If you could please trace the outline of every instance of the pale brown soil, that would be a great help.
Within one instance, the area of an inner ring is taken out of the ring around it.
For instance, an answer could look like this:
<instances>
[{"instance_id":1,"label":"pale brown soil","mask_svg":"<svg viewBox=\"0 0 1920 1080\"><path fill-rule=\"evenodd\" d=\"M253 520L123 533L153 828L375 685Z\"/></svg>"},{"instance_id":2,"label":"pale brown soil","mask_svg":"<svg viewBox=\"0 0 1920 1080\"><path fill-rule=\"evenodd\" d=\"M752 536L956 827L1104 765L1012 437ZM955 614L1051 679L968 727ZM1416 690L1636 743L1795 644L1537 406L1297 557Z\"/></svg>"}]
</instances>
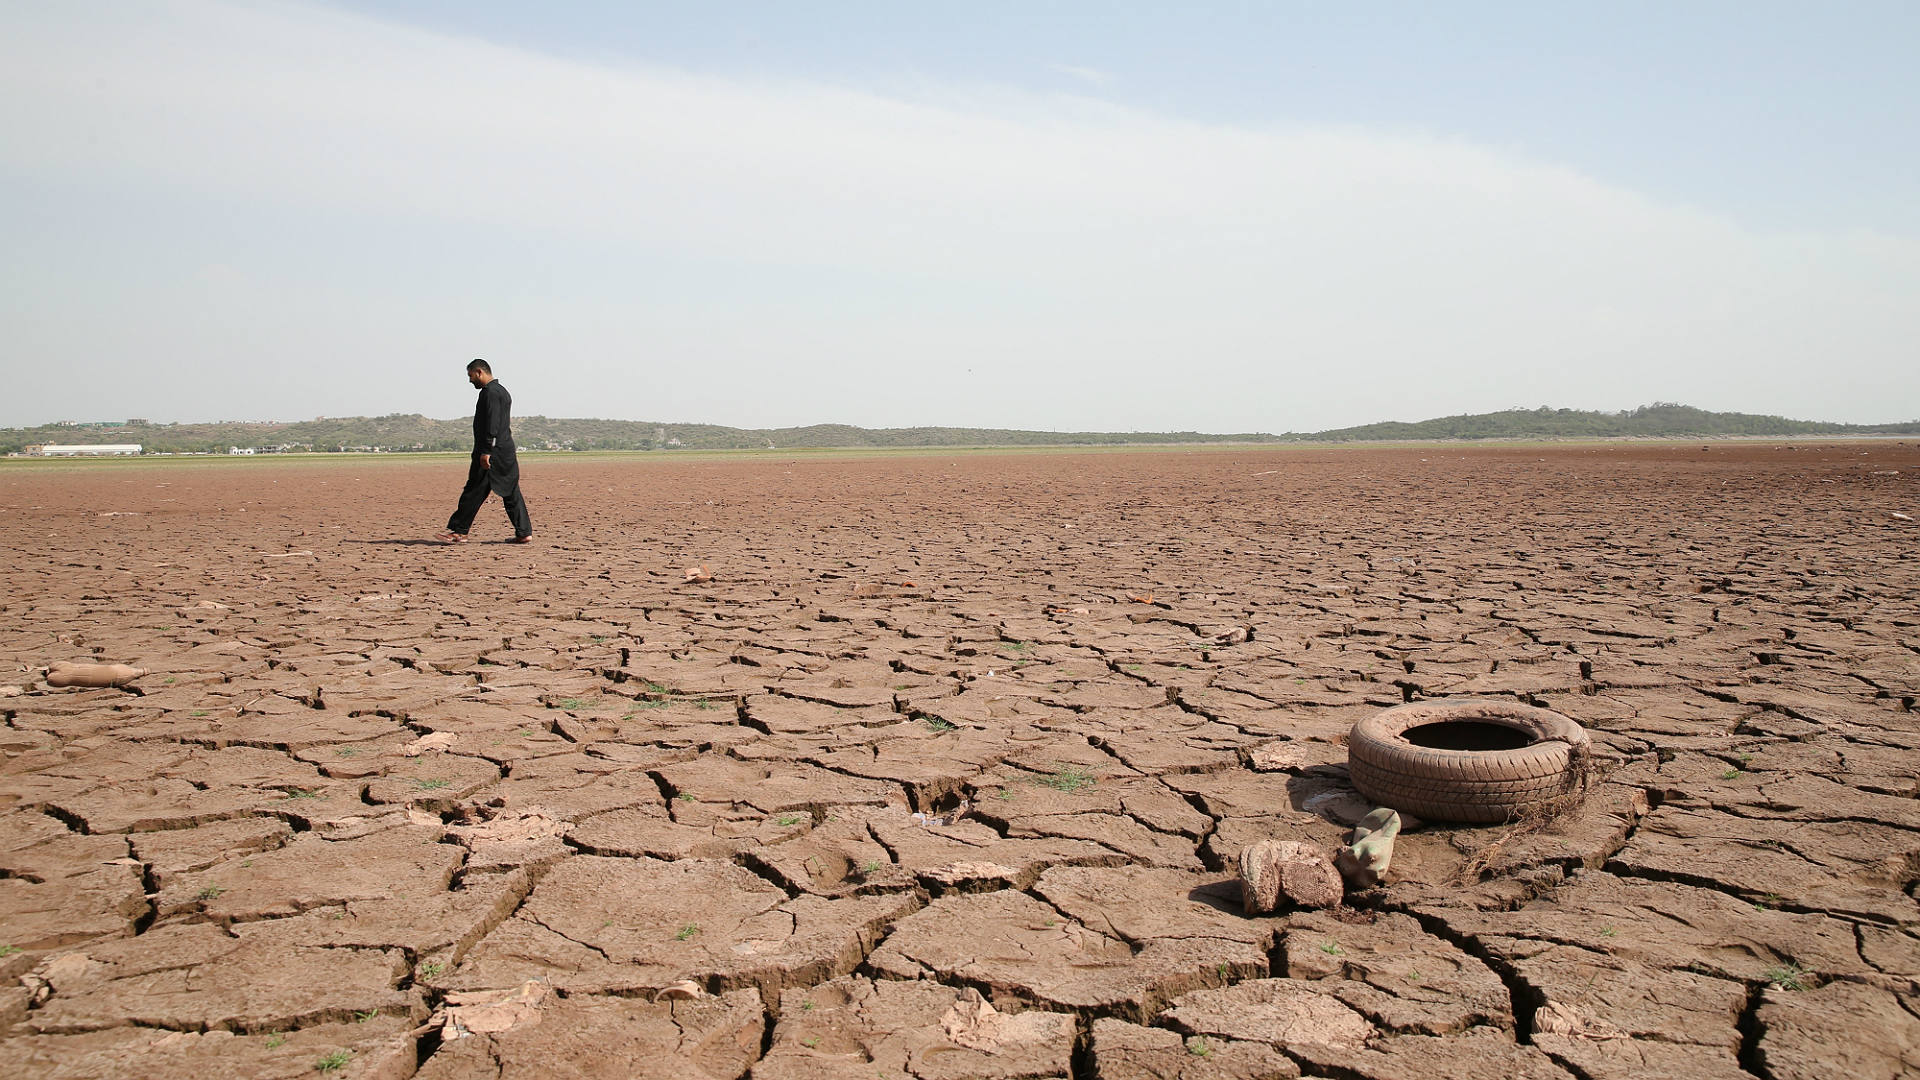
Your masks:
<instances>
[{"instance_id":1,"label":"pale brown soil","mask_svg":"<svg viewBox=\"0 0 1920 1080\"><path fill-rule=\"evenodd\" d=\"M537 543L511 547L496 500L465 547L432 545L465 471L461 458L0 467L0 683L25 689L0 701L0 1070L13 1077L603 1077L1904 1076L1919 1068L1920 571L1916 447L1882 443L1363 449L702 459L529 456L523 466ZM1584 807L1539 831L1433 825L1403 834L1388 881L1333 912L1244 916L1230 872L1242 847L1269 838L1337 844L1351 803L1341 739L1358 717L1410 699L1501 694L1566 713L1591 729L1606 775ZM509 1029L443 1042L428 1017L533 979L548 989ZM126 689L50 690L32 670L59 660L124 662L153 670ZM408 757L400 748L434 733L448 748ZM704 996L655 999L685 979Z\"/></svg>"}]
</instances>

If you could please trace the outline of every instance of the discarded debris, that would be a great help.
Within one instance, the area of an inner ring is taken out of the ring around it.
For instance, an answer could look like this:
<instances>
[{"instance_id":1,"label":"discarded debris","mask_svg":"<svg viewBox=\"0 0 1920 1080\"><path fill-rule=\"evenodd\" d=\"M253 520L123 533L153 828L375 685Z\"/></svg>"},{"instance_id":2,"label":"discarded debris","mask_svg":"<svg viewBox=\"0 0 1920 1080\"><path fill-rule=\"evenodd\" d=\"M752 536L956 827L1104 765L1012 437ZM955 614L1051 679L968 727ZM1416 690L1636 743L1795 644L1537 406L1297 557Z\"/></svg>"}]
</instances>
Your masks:
<instances>
[{"instance_id":1,"label":"discarded debris","mask_svg":"<svg viewBox=\"0 0 1920 1080\"><path fill-rule=\"evenodd\" d=\"M1151 604L1155 603L1154 595L1151 591L1143 595L1137 595L1129 594L1129 601L1136 603Z\"/></svg>"},{"instance_id":2,"label":"discarded debris","mask_svg":"<svg viewBox=\"0 0 1920 1080\"><path fill-rule=\"evenodd\" d=\"M1302 842L1265 840L1252 845L1240 854L1240 871L1243 912L1250 915L1272 913L1283 898L1297 906L1318 908L1335 906L1341 903L1344 893L1340 875L1327 853L1316 845Z\"/></svg>"},{"instance_id":3,"label":"discarded debris","mask_svg":"<svg viewBox=\"0 0 1920 1080\"><path fill-rule=\"evenodd\" d=\"M262 554L263 559L274 559L301 556L312 556L314 552L306 550L300 551L289 551L284 553L274 554Z\"/></svg>"},{"instance_id":4,"label":"discarded debris","mask_svg":"<svg viewBox=\"0 0 1920 1080\"><path fill-rule=\"evenodd\" d=\"M1914 519L1909 515L1898 512L1890 512L1890 517L1896 520L1905 521L1913 521Z\"/></svg>"},{"instance_id":5,"label":"discarded debris","mask_svg":"<svg viewBox=\"0 0 1920 1080\"><path fill-rule=\"evenodd\" d=\"M51 957L42 961L29 973L21 977L20 984L27 989L29 1000L37 1005L64 988L70 990L95 964L85 952L70 952Z\"/></svg>"},{"instance_id":6,"label":"discarded debris","mask_svg":"<svg viewBox=\"0 0 1920 1080\"><path fill-rule=\"evenodd\" d=\"M474 825L449 825L447 831L468 844L481 841L506 842L528 842L562 834L566 831L567 823L552 816L544 807L533 806L518 809L502 810L490 818Z\"/></svg>"},{"instance_id":7,"label":"discarded debris","mask_svg":"<svg viewBox=\"0 0 1920 1080\"><path fill-rule=\"evenodd\" d=\"M452 992L447 995L447 1003L422 1030L430 1030L436 1025L440 1027L443 1041L451 1041L479 1034L496 1034L520 1026L530 1026L540 1023L541 1004L550 992L550 986L542 980L529 980L508 991Z\"/></svg>"},{"instance_id":8,"label":"discarded debris","mask_svg":"<svg viewBox=\"0 0 1920 1080\"><path fill-rule=\"evenodd\" d=\"M1572 1007L1560 1002L1549 999L1535 1011L1532 1031L1537 1035L1554 1035L1595 1040L1628 1039L1629 1033L1603 1019L1588 1017Z\"/></svg>"},{"instance_id":9,"label":"discarded debris","mask_svg":"<svg viewBox=\"0 0 1920 1080\"><path fill-rule=\"evenodd\" d=\"M147 669L137 668L122 664L83 664L68 662L57 662L49 668L46 678L48 685L56 687L98 687L121 686L149 673Z\"/></svg>"},{"instance_id":10,"label":"discarded debris","mask_svg":"<svg viewBox=\"0 0 1920 1080\"><path fill-rule=\"evenodd\" d=\"M702 584L713 580L711 572L705 564L699 566L685 568L684 573L685 583Z\"/></svg>"},{"instance_id":11,"label":"discarded debris","mask_svg":"<svg viewBox=\"0 0 1920 1080\"><path fill-rule=\"evenodd\" d=\"M693 980L681 980L660 989L654 996L654 1001L696 1000L707 996L705 990Z\"/></svg>"},{"instance_id":12,"label":"discarded debris","mask_svg":"<svg viewBox=\"0 0 1920 1080\"><path fill-rule=\"evenodd\" d=\"M955 886L964 882L1001 880L1012 881L1020 877L1020 871L1016 868L990 862L962 861L922 872L924 877L944 886Z\"/></svg>"},{"instance_id":13,"label":"discarded debris","mask_svg":"<svg viewBox=\"0 0 1920 1080\"><path fill-rule=\"evenodd\" d=\"M1000 1013L974 987L960 989L956 1001L942 1016L941 1025L948 1041L965 1048L988 1053L1000 1052L1009 1044L1041 1042L1066 1022L1058 1014L1042 1011L1028 1011L1010 1014Z\"/></svg>"},{"instance_id":14,"label":"discarded debris","mask_svg":"<svg viewBox=\"0 0 1920 1080\"><path fill-rule=\"evenodd\" d=\"M1395 839L1402 828L1401 816L1394 809L1383 807L1371 812L1354 827L1352 845L1342 849L1336 860L1337 868L1355 888L1372 888L1390 868Z\"/></svg>"},{"instance_id":15,"label":"discarded debris","mask_svg":"<svg viewBox=\"0 0 1920 1080\"><path fill-rule=\"evenodd\" d=\"M943 814L932 814L916 812L911 815L915 824L925 827L943 827L955 824L965 817L971 809L969 800L962 800L957 806Z\"/></svg>"},{"instance_id":16,"label":"discarded debris","mask_svg":"<svg viewBox=\"0 0 1920 1080\"><path fill-rule=\"evenodd\" d=\"M457 734L452 732L433 732L402 746L399 751L407 757L416 757L426 753L446 751L458 740Z\"/></svg>"}]
</instances>

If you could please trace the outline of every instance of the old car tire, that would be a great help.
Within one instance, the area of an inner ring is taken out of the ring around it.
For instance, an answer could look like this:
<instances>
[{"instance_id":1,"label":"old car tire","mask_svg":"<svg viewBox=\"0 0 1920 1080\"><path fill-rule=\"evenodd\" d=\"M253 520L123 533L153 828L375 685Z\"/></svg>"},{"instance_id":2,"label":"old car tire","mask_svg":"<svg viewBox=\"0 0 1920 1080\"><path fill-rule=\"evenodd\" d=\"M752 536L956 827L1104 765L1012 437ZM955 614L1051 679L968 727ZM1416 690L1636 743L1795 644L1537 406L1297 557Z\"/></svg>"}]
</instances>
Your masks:
<instances>
[{"instance_id":1,"label":"old car tire","mask_svg":"<svg viewBox=\"0 0 1920 1080\"><path fill-rule=\"evenodd\" d=\"M1390 708L1358 722L1349 735L1349 769L1354 788L1374 802L1421 818L1465 822L1498 822L1516 819L1529 810L1554 805L1584 792L1590 744L1588 733L1576 722L1557 713L1512 702L1472 699L1419 702ZM1509 745L1497 749L1447 748L1446 743L1471 745L1475 741Z\"/></svg>"}]
</instances>

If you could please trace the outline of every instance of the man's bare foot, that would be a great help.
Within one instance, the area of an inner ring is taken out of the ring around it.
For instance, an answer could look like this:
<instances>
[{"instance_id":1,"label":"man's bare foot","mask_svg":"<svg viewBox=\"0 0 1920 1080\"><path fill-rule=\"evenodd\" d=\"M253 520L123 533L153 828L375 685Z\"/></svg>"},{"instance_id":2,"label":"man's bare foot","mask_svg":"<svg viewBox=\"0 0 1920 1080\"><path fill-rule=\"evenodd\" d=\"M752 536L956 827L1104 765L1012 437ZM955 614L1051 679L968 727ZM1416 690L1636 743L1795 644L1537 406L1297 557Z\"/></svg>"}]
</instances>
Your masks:
<instances>
[{"instance_id":1,"label":"man's bare foot","mask_svg":"<svg viewBox=\"0 0 1920 1080\"><path fill-rule=\"evenodd\" d=\"M454 544L468 542L468 536L464 533L460 533L449 530L436 535L435 539L445 543Z\"/></svg>"},{"instance_id":2,"label":"man's bare foot","mask_svg":"<svg viewBox=\"0 0 1920 1080\"><path fill-rule=\"evenodd\" d=\"M532 536L530 534L523 536L514 536L510 542L518 544L527 544L532 542Z\"/></svg>"}]
</instances>

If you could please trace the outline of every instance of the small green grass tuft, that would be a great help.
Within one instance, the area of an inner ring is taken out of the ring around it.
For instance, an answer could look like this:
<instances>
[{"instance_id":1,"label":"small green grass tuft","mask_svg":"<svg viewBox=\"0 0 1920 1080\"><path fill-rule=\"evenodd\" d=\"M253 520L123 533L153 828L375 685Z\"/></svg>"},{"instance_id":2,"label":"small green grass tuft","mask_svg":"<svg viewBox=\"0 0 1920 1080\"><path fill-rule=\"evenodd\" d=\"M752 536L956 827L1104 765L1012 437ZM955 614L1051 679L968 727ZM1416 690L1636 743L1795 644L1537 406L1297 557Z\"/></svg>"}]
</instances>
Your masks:
<instances>
[{"instance_id":1,"label":"small green grass tuft","mask_svg":"<svg viewBox=\"0 0 1920 1080\"><path fill-rule=\"evenodd\" d=\"M291 799L312 799L320 797L316 791L296 787L287 789L287 797Z\"/></svg>"},{"instance_id":2,"label":"small green grass tuft","mask_svg":"<svg viewBox=\"0 0 1920 1080\"><path fill-rule=\"evenodd\" d=\"M267 1050L276 1049L287 1041L284 1033L275 1033L266 1040L264 1045Z\"/></svg>"},{"instance_id":3,"label":"small green grass tuft","mask_svg":"<svg viewBox=\"0 0 1920 1080\"><path fill-rule=\"evenodd\" d=\"M718 705L710 699L703 698L698 700L694 703L696 709L705 710L710 710L718 708Z\"/></svg>"},{"instance_id":4,"label":"small green grass tuft","mask_svg":"<svg viewBox=\"0 0 1920 1080\"><path fill-rule=\"evenodd\" d=\"M324 1074L341 1070L349 1063L352 1057L352 1052L345 1050L336 1050L318 1059L315 1064L315 1069Z\"/></svg>"},{"instance_id":5,"label":"small green grass tuft","mask_svg":"<svg viewBox=\"0 0 1920 1080\"><path fill-rule=\"evenodd\" d=\"M444 788L450 785L451 781L447 779L439 778L434 779L421 779L416 781L416 786L421 789L426 790L432 790Z\"/></svg>"},{"instance_id":6,"label":"small green grass tuft","mask_svg":"<svg viewBox=\"0 0 1920 1080\"><path fill-rule=\"evenodd\" d=\"M814 1000L807 999L802 1002L801 1008L804 1010L812 1010L815 1006Z\"/></svg>"},{"instance_id":7,"label":"small green grass tuft","mask_svg":"<svg viewBox=\"0 0 1920 1080\"><path fill-rule=\"evenodd\" d=\"M785 815L777 819L777 824L784 827L797 825L801 823L803 819L800 815Z\"/></svg>"},{"instance_id":8,"label":"small green grass tuft","mask_svg":"<svg viewBox=\"0 0 1920 1080\"><path fill-rule=\"evenodd\" d=\"M442 962L432 961L421 965L419 969L420 976L427 979L436 978L444 972L445 966Z\"/></svg>"},{"instance_id":9,"label":"small green grass tuft","mask_svg":"<svg viewBox=\"0 0 1920 1080\"><path fill-rule=\"evenodd\" d=\"M208 710L198 710L190 713L190 716L194 718L200 718L209 715Z\"/></svg>"},{"instance_id":10,"label":"small green grass tuft","mask_svg":"<svg viewBox=\"0 0 1920 1080\"><path fill-rule=\"evenodd\" d=\"M956 730L956 725L940 717L928 717L927 722L930 729L937 733L941 733Z\"/></svg>"},{"instance_id":11,"label":"small green grass tuft","mask_svg":"<svg viewBox=\"0 0 1920 1080\"><path fill-rule=\"evenodd\" d=\"M1319 944L1320 950L1330 955L1344 955L1343 951L1337 942L1329 940Z\"/></svg>"},{"instance_id":12,"label":"small green grass tuft","mask_svg":"<svg viewBox=\"0 0 1920 1080\"><path fill-rule=\"evenodd\" d=\"M215 899L225 891L222 887L210 885L202 888L196 894L196 899L203 901Z\"/></svg>"},{"instance_id":13,"label":"small green grass tuft","mask_svg":"<svg viewBox=\"0 0 1920 1080\"><path fill-rule=\"evenodd\" d=\"M1070 793L1095 785L1096 780L1091 771L1082 766L1060 764L1052 774L1036 778L1035 783L1063 792Z\"/></svg>"},{"instance_id":14,"label":"small green grass tuft","mask_svg":"<svg viewBox=\"0 0 1920 1080\"><path fill-rule=\"evenodd\" d=\"M676 794L675 798L681 801L695 801L695 796L690 792L681 792Z\"/></svg>"},{"instance_id":15,"label":"small green grass tuft","mask_svg":"<svg viewBox=\"0 0 1920 1080\"><path fill-rule=\"evenodd\" d=\"M19 947L12 944L0 945L0 957L12 955L24 951Z\"/></svg>"},{"instance_id":16,"label":"small green grass tuft","mask_svg":"<svg viewBox=\"0 0 1920 1080\"><path fill-rule=\"evenodd\" d=\"M860 870L863 875L870 875L877 872L881 868L882 864L879 860L869 860L861 865Z\"/></svg>"},{"instance_id":17,"label":"small green grass tuft","mask_svg":"<svg viewBox=\"0 0 1920 1080\"><path fill-rule=\"evenodd\" d=\"M679 930L674 938L679 941L687 941L696 935L700 932L700 928L698 924L688 924Z\"/></svg>"},{"instance_id":18,"label":"small green grass tuft","mask_svg":"<svg viewBox=\"0 0 1920 1080\"><path fill-rule=\"evenodd\" d=\"M1780 965L1767 968L1763 973L1764 978L1772 985L1788 991L1800 991L1810 989L1809 973L1795 962L1789 961Z\"/></svg>"},{"instance_id":19,"label":"small green grass tuft","mask_svg":"<svg viewBox=\"0 0 1920 1080\"><path fill-rule=\"evenodd\" d=\"M1214 1051L1207 1039L1203 1036L1194 1036L1187 1041L1186 1048L1190 1055L1204 1059L1210 1058Z\"/></svg>"}]
</instances>

